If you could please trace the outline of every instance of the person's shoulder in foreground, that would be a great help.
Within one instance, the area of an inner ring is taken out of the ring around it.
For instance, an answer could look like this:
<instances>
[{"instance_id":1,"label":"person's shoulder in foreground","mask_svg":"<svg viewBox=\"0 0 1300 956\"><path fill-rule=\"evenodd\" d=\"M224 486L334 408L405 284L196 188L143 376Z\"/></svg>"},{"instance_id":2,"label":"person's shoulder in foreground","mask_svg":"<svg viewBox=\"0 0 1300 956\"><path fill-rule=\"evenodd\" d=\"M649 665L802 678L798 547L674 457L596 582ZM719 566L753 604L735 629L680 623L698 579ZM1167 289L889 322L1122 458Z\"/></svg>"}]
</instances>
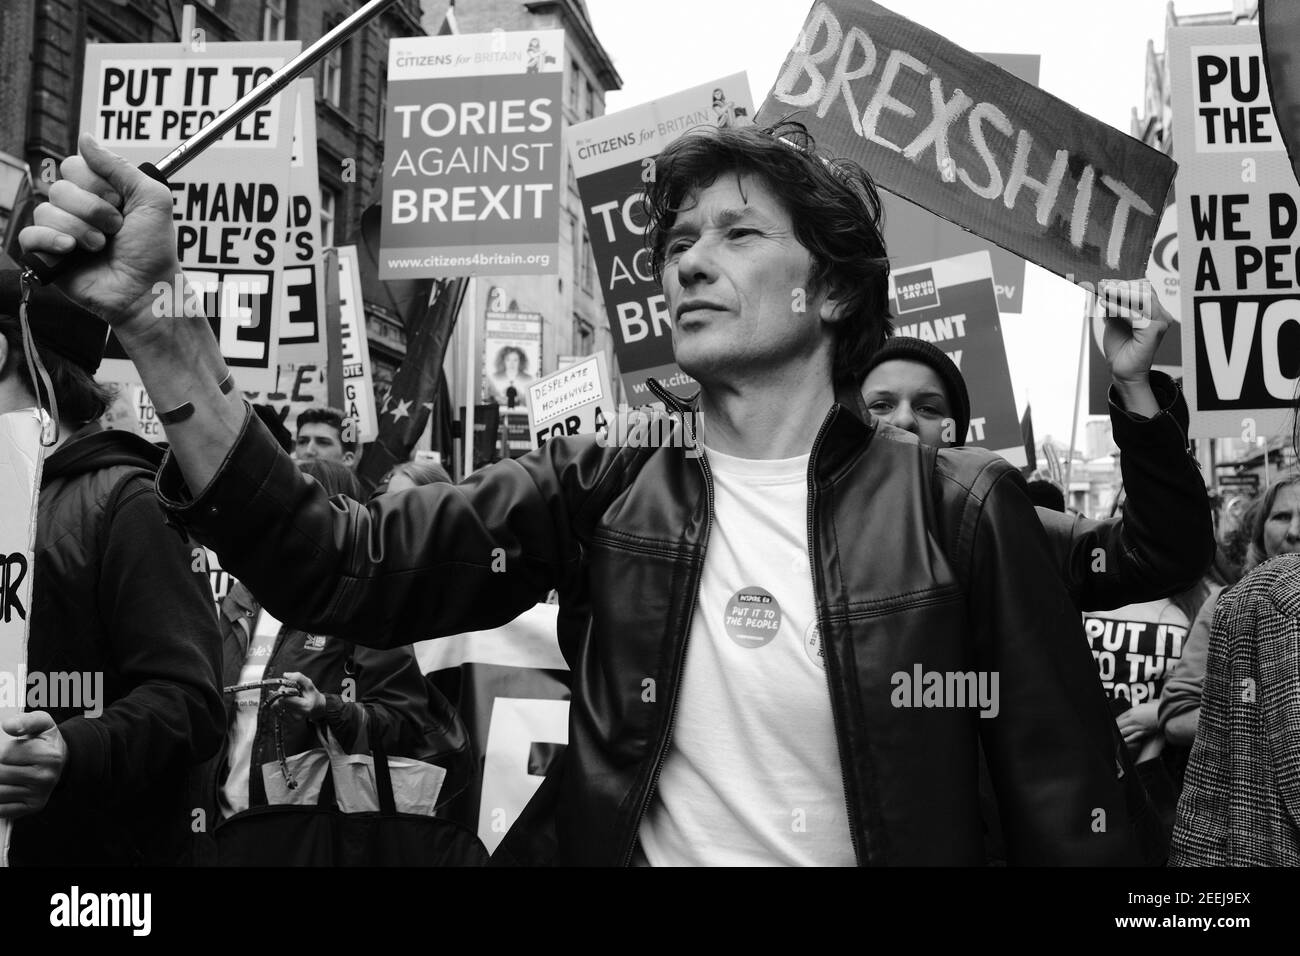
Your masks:
<instances>
[{"instance_id":1,"label":"person's shoulder in foreground","mask_svg":"<svg viewBox=\"0 0 1300 956\"><path fill-rule=\"evenodd\" d=\"M1300 554L1283 554L1267 560L1222 595L1213 622L1201 714L1180 803L1170 863L1185 866L1300 865L1300 706Z\"/></svg>"}]
</instances>

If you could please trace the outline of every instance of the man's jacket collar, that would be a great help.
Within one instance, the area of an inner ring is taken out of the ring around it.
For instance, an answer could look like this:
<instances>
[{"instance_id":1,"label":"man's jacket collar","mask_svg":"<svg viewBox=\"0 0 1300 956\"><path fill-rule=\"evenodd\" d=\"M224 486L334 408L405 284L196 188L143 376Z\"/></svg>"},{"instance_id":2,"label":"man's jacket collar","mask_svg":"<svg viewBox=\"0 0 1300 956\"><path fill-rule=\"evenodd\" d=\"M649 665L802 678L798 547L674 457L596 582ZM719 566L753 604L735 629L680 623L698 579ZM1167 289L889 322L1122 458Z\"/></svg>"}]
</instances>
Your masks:
<instances>
[{"instance_id":1,"label":"man's jacket collar","mask_svg":"<svg viewBox=\"0 0 1300 956\"><path fill-rule=\"evenodd\" d=\"M876 421L870 414L859 390L851 385L842 385L836 388L836 401L829 410L818 432L821 440L816 446L816 467L819 474L832 475L863 450L877 431ZM684 416L698 411L700 392L683 399L675 395L654 378L647 378L646 383L650 391L672 411Z\"/></svg>"}]
</instances>

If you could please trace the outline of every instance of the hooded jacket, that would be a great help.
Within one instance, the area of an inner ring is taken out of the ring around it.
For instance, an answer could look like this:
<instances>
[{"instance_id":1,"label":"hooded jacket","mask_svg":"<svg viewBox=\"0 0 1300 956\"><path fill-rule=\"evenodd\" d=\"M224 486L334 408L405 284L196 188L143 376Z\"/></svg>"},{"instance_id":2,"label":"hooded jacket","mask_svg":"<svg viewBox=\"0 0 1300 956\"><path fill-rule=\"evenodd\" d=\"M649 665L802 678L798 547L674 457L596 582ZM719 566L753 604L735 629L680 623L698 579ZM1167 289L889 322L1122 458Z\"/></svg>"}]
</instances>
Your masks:
<instances>
[{"instance_id":1,"label":"hooded jacket","mask_svg":"<svg viewBox=\"0 0 1300 956\"><path fill-rule=\"evenodd\" d=\"M809 551L852 844L859 863L871 865L979 865L985 858L977 788L977 741L982 741L1007 831L1008 858L1012 863L1129 865L1163 860L1162 848L1147 844L1151 811L1104 698L1080 620L1017 470L994 454L976 449L925 449L911 434L864 419L860 398L846 395L829 409L812 444L809 466ZM521 459L499 463L456 485L430 485L362 504L333 500L302 475L255 418L248 414L240 434L208 486L193 498L170 458L158 476L159 493L173 518L209 545L281 621L377 646L500 626L556 588L563 606L591 608L589 622L561 614L560 643L575 682L563 772L542 785L559 791L553 842L541 831L521 834L513 858L626 866L667 753L712 516L712 481L707 454L691 454L695 441L663 441L655 447L607 447L592 436L553 440ZM938 672L999 671L1000 713L985 720L970 708L902 709L892 704L892 675L919 667ZM655 395L678 413L691 410L654 385Z\"/></svg>"},{"instance_id":2,"label":"hooded jacket","mask_svg":"<svg viewBox=\"0 0 1300 956\"><path fill-rule=\"evenodd\" d=\"M55 718L66 746L66 762L49 802L39 813L14 821L10 859L13 865L169 864L183 861L193 820L186 787L189 767L215 752L224 734L223 713L218 684L220 644L210 590L202 567L183 538L166 527L151 484L163 452L137 435L85 425L45 460L39 497L28 655L28 710L46 710ZM34 675L44 675L51 689L62 675L78 675L83 698L42 699L34 694Z\"/></svg>"}]
</instances>

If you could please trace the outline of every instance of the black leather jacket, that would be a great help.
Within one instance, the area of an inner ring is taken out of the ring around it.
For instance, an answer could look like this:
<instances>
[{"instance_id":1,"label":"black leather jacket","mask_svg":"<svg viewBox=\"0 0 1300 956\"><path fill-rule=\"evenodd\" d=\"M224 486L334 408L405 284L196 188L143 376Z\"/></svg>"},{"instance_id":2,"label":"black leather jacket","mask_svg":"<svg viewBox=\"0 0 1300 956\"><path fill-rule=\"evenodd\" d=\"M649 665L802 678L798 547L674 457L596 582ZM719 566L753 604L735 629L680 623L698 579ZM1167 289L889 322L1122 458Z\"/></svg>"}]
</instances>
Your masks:
<instances>
[{"instance_id":1,"label":"black leather jacket","mask_svg":"<svg viewBox=\"0 0 1300 956\"><path fill-rule=\"evenodd\" d=\"M830 407L812 445L809 469L809 547L852 840L861 864L982 864L985 858L978 796L977 740L982 741L1002 811L1011 863L1120 864L1159 862L1159 849L1147 844L1149 808L1104 697L1074 603L1058 571L1057 557L1012 465L984 450L923 448L912 435L871 421L855 392ZM158 491L173 518L214 550L281 621L377 646L500 626L557 587L563 605L590 607L590 615L561 616L560 642L574 681L564 773L543 785L558 793L554 838L561 863L627 865L672 737L673 716L711 521L712 484L706 456L693 459L681 447L605 448L590 436L555 440L521 459L497 463L456 486L432 485L362 504L332 501L302 476L254 416L247 416L240 436L209 486L192 501L173 459L159 472ZM928 671L998 671L1000 714L983 720L973 708L898 709L891 704L892 675L919 665ZM549 847L541 832L511 835L517 858Z\"/></svg>"}]
</instances>

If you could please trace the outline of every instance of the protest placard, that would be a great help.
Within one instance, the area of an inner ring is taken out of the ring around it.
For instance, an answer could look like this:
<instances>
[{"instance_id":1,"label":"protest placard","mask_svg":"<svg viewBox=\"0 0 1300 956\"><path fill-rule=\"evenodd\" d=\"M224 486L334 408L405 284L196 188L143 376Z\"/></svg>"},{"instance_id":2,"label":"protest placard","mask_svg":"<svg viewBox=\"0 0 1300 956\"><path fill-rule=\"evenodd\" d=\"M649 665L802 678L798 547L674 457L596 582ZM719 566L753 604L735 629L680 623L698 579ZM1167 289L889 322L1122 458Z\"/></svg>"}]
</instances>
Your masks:
<instances>
[{"instance_id":1,"label":"protest placard","mask_svg":"<svg viewBox=\"0 0 1300 956\"><path fill-rule=\"evenodd\" d=\"M297 416L308 408L331 405L327 389L325 364L300 363L280 363L275 386L267 390L241 390L246 399L255 404L269 405L292 435ZM113 400L101 420L102 427L130 431L156 444L167 440L151 399L142 384L127 383L108 383L114 392Z\"/></svg>"},{"instance_id":2,"label":"protest placard","mask_svg":"<svg viewBox=\"0 0 1300 956\"><path fill-rule=\"evenodd\" d=\"M561 109L565 52L563 31L548 31L397 38L390 40L379 278L384 279L486 275L554 274L558 270Z\"/></svg>"},{"instance_id":3,"label":"protest placard","mask_svg":"<svg viewBox=\"0 0 1300 956\"><path fill-rule=\"evenodd\" d=\"M249 401L271 404L292 433L295 416L308 407L327 404L324 388L326 349L324 326L324 284L321 280L321 252L319 228L319 186L315 140L315 103L312 79L298 80L291 89L296 99L289 173L289 201L285 206L286 228L276 372L272 382L243 390ZM133 381L107 383L114 389L114 399L102 420L103 426L134 432L152 443L166 441L154 407L144 387ZM130 365L123 357L104 366L112 373ZM256 382L243 372L238 376L240 385Z\"/></svg>"},{"instance_id":4,"label":"protest placard","mask_svg":"<svg viewBox=\"0 0 1300 956\"><path fill-rule=\"evenodd\" d=\"M412 647L421 671L445 694L464 722L480 762L463 795L446 808L445 815L476 831L489 852L493 852L541 784L553 761L561 755L567 743L571 673L558 644L558 604L538 604L499 628L420 641Z\"/></svg>"},{"instance_id":5,"label":"protest placard","mask_svg":"<svg viewBox=\"0 0 1300 956\"><path fill-rule=\"evenodd\" d=\"M899 269L920 263L981 251L988 251L992 260L1000 314L1021 313L1024 299L1025 260L907 200L883 190L880 195L885 221L885 236L891 267ZM1027 83L1038 85L1041 56L1034 54L981 53L977 54Z\"/></svg>"},{"instance_id":6,"label":"protest placard","mask_svg":"<svg viewBox=\"0 0 1300 956\"><path fill-rule=\"evenodd\" d=\"M151 399L143 386L133 382L104 383L113 391L113 399L100 421L104 428L128 431L138 435L153 443L164 442L166 438Z\"/></svg>"},{"instance_id":7,"label":"protest placard","mask_svg":"<svg viewBox=\"0 0 1300 956\"><path fill-rule=\"evenodd\" d=\"M1182 162L1178 193L1184 389L1191 411L1190 437L1239 437L1249 440L1284 429L1300 376L1300 247L1297 184L1271 110L1257 26L1171 28L1167 44L1175 110L1174 147Z\"/></svg>"},{"instance_id":8,"label":"protest placard","mask_svg":"<svg viewBox=\"0 0 1300 956\"><path fill-rule=\"evenodd\" d=\"M489 293L485 318L484 355L484 394L503 408L514 408L522 412L526 411L529 399L528 388L536 380L541 368L541 340L543 315L535 312L498 310L505 303Z\"/></svg>"},{"instance_id":9,"label":"protest placard","mask_svg":"<svg viewBox=\"0 0 1300 956\"><path fill-rule=\"evenodd\" d=\"M0 720L20 715L25 710L27 682L27 644L33 577L38 492L42 467L41 418L37 409L29 408L0 415ZM7 866L11 830L9 820L0 820L0 866ZM0 730L0 738L8 739Z\"/></svg>"},{"instance_id":10,"label":"protest placard","mask_svg":"<svg viewBox=\"0 0 1300 956\"><path fill-rule=\"evenodd\" d=\"M987 251L922 264L890 274L891 305L896 335L926 340L945 352L961 370L970 395L971 421L965 444L992 450L1017 466L1025 466L1027 461L996 302L991 261Z\"/></svg>"},{"instance_id":11,"label":"protest placard","mask_svg":"<svg viewBox=\"0 0 1300 956\"><path fill-rule=\"evenodd\" d=\"M291 204L288 189L295 97L278 95L187 165L170 181L179 257L189 288L179 276L154 288L156 315L205 316L212 325L226 361L241 388L269 388L275 385L286 229ZM82 127L132 163L155 162L215 118L224 109L299 52L300 43L211 43L199 54L184 44L90 44L86 47L82 102ZM139 382L139 376L116 340L111 337L99 376L106 381Z\"/></svg>"},{"instance_id":12,"label":"protest placard","mask_svg":"<svg viewBox=\"0 0 1300 956\"><path fill-rule=\"evenodd\" d=\"M1171 600L1130 605L1107 611L1092 611L1084 615L1084 631L1098 666L1098 673L1107 696L1113 701L1115 710L1125 710L1130 706L1157 701L1169 670L1180 657L1190 623L1183 612Z\"/></svg>"},{"instance_id":13,"label":"protest placard","mask_svg":"<svg viewBox=\"0 0 1300 956\"><path fill-rule=\"evenodd\" d=\"M551 438L567 435L593 434L606 427L609 417L614 413L611 390L603 352L598 352L528 386L529 430L533 448L538 448Z\"/></svg>"},{"instance_id":14,"label":"protest placard","mask_svg":"<svg viewBox=\"0 0 1300 956\"><path fill-rule=\"evenodd\" d=\"M355 246L340 246L337 250L338 255L341 344L340 349L345 417L355 423L358 430L357 442L374 441L378 434L375 403L359 265Z\"/></svg>"},{"instance_id":15,"label":"protest placard","mask_svg":"<svg viewBox=\"0 0 1300 956\"><path fill-rule=\"evenodd\" d=\"M320 225L320 190L317 160L314 84L311 79L295 81L292 90L296 95L289 180L290 201L286 211L286 246L277 361L282 371L306 364L323 368L327 361Z\"/></svg>"},{"instance_id":16,"label":"protest placard","mask_svg":"<svg viewBox=\"0 0 1300 956\"><path fill-rule=\"evenodd\" d=\"M1157 299L1170 315L1173 323L1158 346L1153 361L1153 369L1167 374L1176 380L1183 377L1181 316L1182 310L1179 271L1177 204L1172 200L1162 214L1145 275ZM1103 340L1106 324L1104 314L1097 310L1091 317L1092 333L1088 349L1088 414L1093 415L1108 415L1111 377L1104 351Z\"/></svg>"},{"instance_id":17,"label":"protest placard","mask_svg":"<svg viewBox=\"0 0 1300 956\"><path fill-rule=\"evenodd\" d=\"M771 124L788 115L805 124L828 154L857 160L885 188L1072 281L1094 283L1103 278L1134 278L1144 274L1157 222L1176 167L1168 157L870 0L817 0L757 118L760 124Z\"/></svg>"},{"instance_id":18,"label":"protest placard","mask_svg":"<svg viewBox=\"0 0 1300 956\"><path fill-rule=\"evenodd\" d=\"M673 352L671 319L662 290L652 275L649 253L644 244L646 220L640 201L653 156L688 129L708 125L744 125L752 122L753 106L746 74L740 73L570 127L567 137L568 150L581 195L586 222L625 393L631 405L655 401L645 384L652 377L671 391L686 397L699 389L697 383L677 366Z\"/></svg>"},{"instance_id":19,"label":"protest placard","mask_svg":"<svg viewBox=\"0 0 1300 956\"><path fill-rule=\"evenodd\" d=\"M307 363L302 363L295 365L281 364L278 373L277 385L274 389L262 392L244 391L244 397L254 404L270 405L291 435L295 435L297 416L310 408L330 405L326 379L326 366Z\"/></svg>"}]
</instances>

